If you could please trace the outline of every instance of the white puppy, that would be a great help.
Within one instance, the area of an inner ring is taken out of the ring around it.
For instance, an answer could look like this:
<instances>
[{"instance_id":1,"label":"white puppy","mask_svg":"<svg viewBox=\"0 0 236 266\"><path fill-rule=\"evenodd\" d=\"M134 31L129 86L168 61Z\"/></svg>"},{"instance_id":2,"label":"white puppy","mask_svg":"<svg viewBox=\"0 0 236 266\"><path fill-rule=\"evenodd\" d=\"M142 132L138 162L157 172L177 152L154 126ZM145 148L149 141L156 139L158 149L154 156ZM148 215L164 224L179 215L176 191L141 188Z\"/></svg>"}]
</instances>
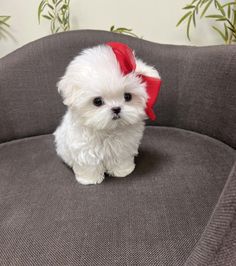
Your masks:
<instances>
[{"instance_id":1,"label":"white puppy","mask_svg":"<svg viewBox=\"0 0 236 266\"><path fill-rule=\"evenodd\" d=\"M86 49L73 60L68 66L65 74L58 83L58 91L62 95L64 104L68 106L67 112L64 116L60 125L54 133L57 153L63 160L67 164L72 167L78 182L82 184L97 184L103 181L105 172L113 176L120 177L124 177L130 174L135 168L134 156L138 154L138 149L144 130L144 121L147 117L145 110L148 97L145 82L140 78L140 74L159 78L159 74L154 68L147 65L141 60L134 57L136 62L136 66L135 70L125 75L122 73L121 68L112 48L106 44Z\"/></svg>"}]
</instances>

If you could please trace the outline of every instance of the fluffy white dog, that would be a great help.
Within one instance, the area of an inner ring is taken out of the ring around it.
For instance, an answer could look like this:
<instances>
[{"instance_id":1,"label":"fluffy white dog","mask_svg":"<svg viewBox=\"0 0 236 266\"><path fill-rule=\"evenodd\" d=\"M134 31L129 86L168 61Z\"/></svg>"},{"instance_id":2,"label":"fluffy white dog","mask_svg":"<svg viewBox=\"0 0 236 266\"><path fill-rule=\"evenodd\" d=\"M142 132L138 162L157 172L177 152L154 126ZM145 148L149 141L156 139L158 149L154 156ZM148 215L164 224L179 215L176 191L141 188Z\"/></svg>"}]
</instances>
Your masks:
<instances>
[{"instance_id":1,"label":"fluffy white dog","mask_svg":"<svg viewBox=\"0 0 236 266\"><path fill-rule=\"evenodd\" d=\"M138 149L144 130L144 121L147 117L146 110L146 106L149 96L142 75L160 79L157 70L136 58L128 46L120 43L110 43L86 49L80 54L74 58L67 68L65 74L58 83L58 91L62 95L64 104L68 106L67 111L63 118L61 123L54 133L57 153L63 160L67 164L73 169L77 181L82 184L97 184L103 181L105 172L113 176L120 177L124 177L130 174L135 168L134 156L138 154ZM122 70L122 63L127 65L133 69L124 73L124 64Z\"/></svg>"}]
</instances>

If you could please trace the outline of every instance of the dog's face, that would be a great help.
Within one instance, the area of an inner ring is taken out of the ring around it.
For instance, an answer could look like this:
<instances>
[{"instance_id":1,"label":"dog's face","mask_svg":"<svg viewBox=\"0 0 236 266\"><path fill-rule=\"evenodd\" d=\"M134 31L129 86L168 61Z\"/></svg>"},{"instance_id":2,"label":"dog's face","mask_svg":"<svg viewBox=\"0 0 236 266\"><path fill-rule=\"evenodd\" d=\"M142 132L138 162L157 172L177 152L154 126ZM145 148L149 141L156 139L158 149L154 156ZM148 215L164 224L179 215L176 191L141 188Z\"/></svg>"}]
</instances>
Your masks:
<instances>
[{"instance_id":1,"label":"dog's face","mask_svg":"<svg viewBox=\"0 0 236 266\"><path fill-rule=\"evenodd\" d=\"M145 89L145 85L141 83L141 80L134 72L124 76L121 72L120 68L111 48L104 45L84 50L84 52L75 58L68 67L65 75L58 84L58 88L64 99L64 103L73 111L74 119L78 119L84 126L92 127L98 129L113 129L136 123L146 118L145 109L147 98L147 94Z\"/></svg>"}]
</instances>

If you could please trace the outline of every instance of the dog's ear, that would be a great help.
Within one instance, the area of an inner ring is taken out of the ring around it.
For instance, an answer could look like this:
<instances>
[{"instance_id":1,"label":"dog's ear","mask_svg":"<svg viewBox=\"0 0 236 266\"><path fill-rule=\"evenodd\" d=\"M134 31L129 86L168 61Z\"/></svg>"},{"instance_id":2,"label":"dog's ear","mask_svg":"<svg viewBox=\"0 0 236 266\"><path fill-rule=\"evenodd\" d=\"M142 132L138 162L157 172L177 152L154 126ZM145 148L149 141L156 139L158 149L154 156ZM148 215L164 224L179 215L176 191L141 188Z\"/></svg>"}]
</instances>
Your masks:
<instances>
[{"instance_id":1,"label":"dog's ear","mask_svg":"<svg viewBox=\"0 0 236 266\"><path fill-rule=\"evenodd\" d=\"M59 94L61 95L63 99L63 103L68 106L74 105L73 104L76 98L76 91L79 89L71 82L71 78L70 80L65 74L65 76L61 78L61 79L57 84Z\"/></svg>"},{"instance_id":2,"label":"dog's ear","mask_svg":"<svg viewBox=\"0 0 236 266\"><path fill-rule=\"evenodd\" d=\"M157 78L160 78L160 76L158 72L154 67L147 64L140 59L138 59L140 58L136 59L136 72L139 74L141 74Z\"/></svg>"}]
</instances>

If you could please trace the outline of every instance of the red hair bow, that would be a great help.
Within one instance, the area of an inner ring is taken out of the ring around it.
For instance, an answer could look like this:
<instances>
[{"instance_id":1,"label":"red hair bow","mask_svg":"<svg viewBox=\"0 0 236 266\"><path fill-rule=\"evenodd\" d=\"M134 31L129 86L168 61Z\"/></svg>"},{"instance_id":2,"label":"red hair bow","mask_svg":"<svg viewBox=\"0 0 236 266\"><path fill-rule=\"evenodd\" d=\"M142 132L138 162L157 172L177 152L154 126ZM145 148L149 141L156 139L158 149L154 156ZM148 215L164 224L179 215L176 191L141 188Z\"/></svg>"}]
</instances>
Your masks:
<instances>
[{"instance_id":1,"label":"red hair bow","mask_svg":"<svg viewBox=\"0 0 236 266\"><path fill-rule=\"evenodd\" d=\"M120 66L121 70L124 75L128 74L136 69L136 65L135 58L133 52L129 47L128 45L122 43L116 42L109 42L105 44L109 46L112 48L112 49ZM145 110L147 115L151 120L155 120L156 116L153 110L153 107L157 98L160 88L161 84L161 80L157 78L148 76L141 74L138 75L146 85L146 90L148 95L148 99L146 104L146 108Z\"/></svg>"}]
</instances>

